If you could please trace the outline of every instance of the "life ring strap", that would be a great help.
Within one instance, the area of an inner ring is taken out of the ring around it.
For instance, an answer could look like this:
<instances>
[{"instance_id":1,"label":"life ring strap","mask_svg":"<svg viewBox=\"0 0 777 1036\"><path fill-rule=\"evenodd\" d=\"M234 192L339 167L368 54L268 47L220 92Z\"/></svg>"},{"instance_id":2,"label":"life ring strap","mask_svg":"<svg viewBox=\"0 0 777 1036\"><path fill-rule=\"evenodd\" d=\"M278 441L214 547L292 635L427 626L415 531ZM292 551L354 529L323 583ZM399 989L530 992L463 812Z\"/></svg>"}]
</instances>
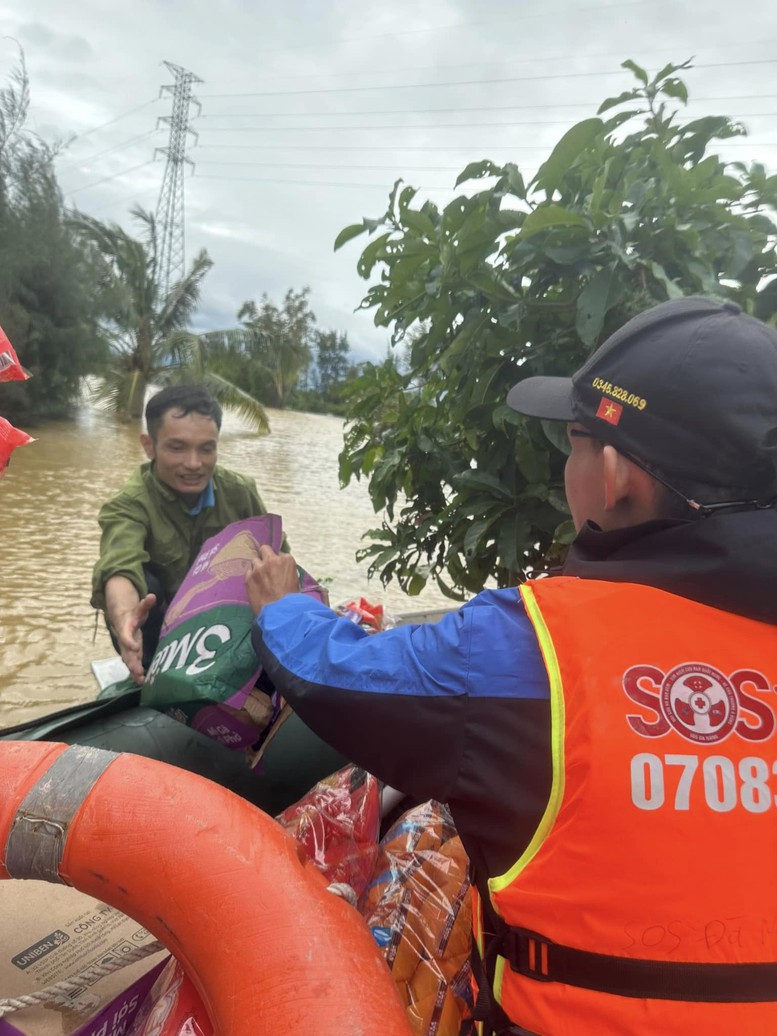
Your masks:
<instances>
[{"instance_id":1,"label":"life ring strap","mask_svg":"<svg viewBox=\"0 0 777 1036\"><path fill-rule=\"evenodd\" d=\"M409 1036L412 1032L392 978L362 917L326 889L326 880L305 857L303 848L271 818L240 797L197 775L145 757L52 743L8 741L0 745L0 878L37 878L64 883L129 915L155 935L177 957L200 997L217 1036L341 1036L354 1033Z\"/></svg>"},{"instance_id":2,"label":"life ring strap","mask_svg":"<svg viewBox=\"0 0 777 1036\"><path fill-rule=\"evenodd\" d=\"M6 845L5 867L11 877L17 879L33 879L65 884L59 873L68 831L79 808L102 774L117 757L117 753L88 746L74 745L60 754L29 790L20 805L13 820Z\"/></svg>"}]
</instances>

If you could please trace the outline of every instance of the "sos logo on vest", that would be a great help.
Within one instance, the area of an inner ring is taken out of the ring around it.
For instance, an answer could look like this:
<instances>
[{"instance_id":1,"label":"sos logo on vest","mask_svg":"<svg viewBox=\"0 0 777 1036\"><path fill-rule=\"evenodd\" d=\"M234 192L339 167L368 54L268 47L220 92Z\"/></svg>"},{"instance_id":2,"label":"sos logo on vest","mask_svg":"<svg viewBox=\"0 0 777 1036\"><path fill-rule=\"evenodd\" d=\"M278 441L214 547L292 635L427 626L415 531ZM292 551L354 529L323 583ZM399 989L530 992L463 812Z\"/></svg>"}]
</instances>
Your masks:
<instances>
[{"instance_id":1,"label":"sos logo on vest","mask_svg":"<svg viewBox=\"0 0 777 1036\"><path fill-rule=\"evenodd\" d=\"M775 715L769 704L755 694L759 692L772 692L772 684L761 672L745 669L739 670L727 677L714 667L699 662L688 662L675 667L667 673L652 665L634 665L623 675L623 690L630 700L646 709L648 714L626 714L628 725L640 736L648 738L662 737L673 730L689 741L707 744L721 742L733 733L748 741L756 742L768 739L775 730Z\"/></svg>"}]
</instances>

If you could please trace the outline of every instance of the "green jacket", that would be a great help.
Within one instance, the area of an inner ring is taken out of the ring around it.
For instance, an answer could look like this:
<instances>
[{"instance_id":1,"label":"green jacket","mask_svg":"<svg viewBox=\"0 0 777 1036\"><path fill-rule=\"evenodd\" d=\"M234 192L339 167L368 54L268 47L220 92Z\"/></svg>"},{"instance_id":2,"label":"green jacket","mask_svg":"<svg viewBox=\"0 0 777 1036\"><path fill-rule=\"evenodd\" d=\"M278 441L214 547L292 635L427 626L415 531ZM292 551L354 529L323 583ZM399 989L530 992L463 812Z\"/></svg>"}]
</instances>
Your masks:
<instances>
[{"instance_id":1,"label":"green jacket","mask_svg":"<svg viewBox=\"0 0 777 1036\"><path fill-rule=\"evenodd\" d=\"M99 559L93 570L92 607L105 610L104 588L108 579L116 575L123 575L132 582L142 597L147 591L143 565L153 563L170 600L181 584L204 541L234 521L268 513L257 492L254 480L216 465L213 475L215 505L193 516L177 494L156 477L153 461L142 465L131 477L117 495L103 505L97 517L102 531Z\"/></svg>"}]
</instances>

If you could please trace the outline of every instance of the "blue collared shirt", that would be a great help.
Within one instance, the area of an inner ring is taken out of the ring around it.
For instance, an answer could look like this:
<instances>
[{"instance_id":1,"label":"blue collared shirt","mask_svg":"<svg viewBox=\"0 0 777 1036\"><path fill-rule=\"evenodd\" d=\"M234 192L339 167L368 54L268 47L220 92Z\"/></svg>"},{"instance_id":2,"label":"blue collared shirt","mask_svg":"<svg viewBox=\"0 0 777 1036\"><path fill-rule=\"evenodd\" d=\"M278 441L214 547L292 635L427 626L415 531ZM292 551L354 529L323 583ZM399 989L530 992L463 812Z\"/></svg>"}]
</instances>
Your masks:
<instances>
[{"instance_id":1,"label":"blue collared shirt","mask_svg":"<svg viewBox=\"0 0 777 1036\"><path fill-rule=\"evenodd\" d=\"M215 496L213 484L213 480L211 479L201 494L197 502L189 512L193 516L199 514L203 509L215 506Z\"/></svg>"}]
</instances>

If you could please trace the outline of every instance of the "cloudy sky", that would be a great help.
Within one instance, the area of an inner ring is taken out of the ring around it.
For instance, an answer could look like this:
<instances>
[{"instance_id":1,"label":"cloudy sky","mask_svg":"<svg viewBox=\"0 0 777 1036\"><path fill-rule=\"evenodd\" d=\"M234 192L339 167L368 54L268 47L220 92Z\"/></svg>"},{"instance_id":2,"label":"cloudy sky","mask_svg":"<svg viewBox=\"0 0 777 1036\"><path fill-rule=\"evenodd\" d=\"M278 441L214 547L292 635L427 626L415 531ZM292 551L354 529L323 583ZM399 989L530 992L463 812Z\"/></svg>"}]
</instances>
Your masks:
<instances>
[{"instance_id":1,"label":"cloudy sky","mask_svg":"<svg viewBox=\"0 0 777 1036\"><path fill-rule=\"evenodd\" d=\"M155 210L166 163L154 149L166 147L172 96L159 90L174 81L164 62L173 62L200 78L194 90L202 108L191 107L193 173L185 181L187 258L205 246L216 264L205 283L200 327L230 326L241 303L266 293L278 303L287 289L308 286L320 327L347 331L355 358L380 358L389 338L366 313L354 313L367 286L356 274L356 258L366 239L358 238L335 255L332 241L345 225L382 214L393 181L400 177L442 205L451 200L457 173L472 160L515 161L529 176L568 126L594 113L600 101L634 85L619 63L629 57L650 70L693 57L694 68L683 75L691 93L690 114L726 114L745 123L750 136L727 144L722 154L732 161L760 161L777 172L777 6L770 0L597 0L443 0L370 2L366 0L220 0L137 0L109 11L104 0L64 4L56 0L0 0L0 36L16 39L25 52L32 90L31 127L49 140L73 138L58 160L59 181L71 205L131 229L128 211L134 202ZM13 41L0 38L0 70L7 71L17 52Z\"/></svg>"}]
</instances>

